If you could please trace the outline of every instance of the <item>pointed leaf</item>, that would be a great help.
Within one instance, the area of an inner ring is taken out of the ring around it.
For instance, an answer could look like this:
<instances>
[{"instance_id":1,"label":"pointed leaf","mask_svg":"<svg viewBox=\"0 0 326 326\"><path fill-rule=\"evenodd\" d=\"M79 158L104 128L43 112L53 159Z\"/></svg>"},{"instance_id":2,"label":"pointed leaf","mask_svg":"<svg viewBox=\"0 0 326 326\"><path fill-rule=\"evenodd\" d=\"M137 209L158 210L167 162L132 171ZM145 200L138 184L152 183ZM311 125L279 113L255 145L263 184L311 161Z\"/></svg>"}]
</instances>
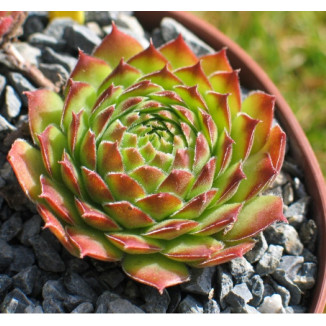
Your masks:
<instances>
[{"instance_id":1,"label":"pointed leaf","mask_svg":"<svg viewBox=\"0 0 326 326\"><path fill-rule=\"evenodd\" d=\"M155 219L160 221L176 211L182 207L182 201L177 197L171 194L167 193L158 193L151 195L147 196L137 201L137 206L139 207Z\"/></svg>"},{"instance_id":2,"label":"pointed leaf","mask_svg":"<svg viewBox=\"0 0 326 326\"><path fill-rule=\"evenodd\" d=\"M137 148L130 147L128 148L123 148L121 151L123 162L125 169L127 172L131 170L133 170L145 164L145 162L142 156Z\"/></svg>"},{"instance_id":3,"label":"pointed leaf","mask_svg":"<svg viewBox=\"0 0 326 326\"><path fill-rule=\"evenodd\" d=\"M195 219L199 217L208 206L210 204L217 192L217 189L213 189L201 194L190 201L181 209L171 216L171 218L190 219Z\"/></svg>"},{"instance_id":4,"label":"pointed leaf","mask_svg":"<svg viewBox=\"0 0 326 326\"><path fill-rule=\"evenodd\" d=\"M231 72L232 68L228 60L226 52L226 47L221 50L213 54L209 54L202 56L199 58L202 65L202 67L206 75L208 76L218 71L226 71Z\"/></svg>"},{"instance_id":5,"label":"pointed leaf","mask_svg":"<svg viewBox=\"0 0 326 326\"><path fill-rule=\"evenodd\" d=\"M124 170L121 155L119 151L117 142L102 141L99 146L97 152L98 156L98 160L97 169L99 171L100 175L105 176L107 173L112 172L123 172Z\"/></svg>"},{"instance_id":6,"label":"pointed leaf","mask_svg":"<svg viewBox=\"0 0 326 326\"><path fill-rule=\"evenodd\" d=\"M110 66L104 61L100 59L85 54L83 51L79 50L79 57L77 63L70 76L74 81L86 82L92 85L96 90L104 79L108 76L111 71Z\"/></svg>"},{"instance_id":7,"label":"pointed leaf","mask_svg":"<svg viewBox=\"0 0 326 326\"><path fill-rule=\"evenodd\" d=\"M86 256L100 260L105 261L113 262L121 260L122 256L122 252L117 248L110 243L102 234L90 229L83 229L79 227L67 227L66 230L69 237L75 246L79 249L80 253L80 258L84 258Z\"/></svg>"},{"instance_id":8,"label":"pointed leaf","mask_svg":"<svg viewBox=\"0 0 326 326\"><path fill-rule=\"evenodd\" d=\"M46 127L50 124L55 124L59 125L61 117L63 106L63 102L59 95L49 90L45 89L41 89L31 92L27 92L23 93L27 96L28 102L28 108L29 126L33 140L37 145L37 135L43 132Z\"/></svg>"},{"instance_id":9,"label":"pointed leaf","mask_svg":"<svg viewBox=\"0 0 326 326\"><path fill-rule=\"evenodd\" d=\"M76 115L74 111L73 113L72 111L72 119L69 127L67 131L67 135L68 147L71 153L75 154L74 155L80 151L80 145L84 135L88 128L88 114L84 111L86 110L82 109Z\"/></svg>"},{"instance_id":10,"label":"pointed leaf","mask_svg":"<svg viewBox=\"0 0 326 326\"><path fill-rule=\"evenodd\" d=\"M91 199L97 203L101 204L105 202L113 201L114 199L111 193L111 192L104 181L99 174L98 174L94 171L90 170L83 166L82 168L81 166L81 173L86 191L91 198Z\"/></svg>"},{"instance_id":11,"label":"pointed leaf","mask_svg":"<svg viewBox=\"0 0 326 326\"><path fill-rule=\"evenodd\" d=\"M191 157L188 149L177 149L174 160L173 164L173 168L176 169L191 169Z\"/></svg>"},{"instance_id":12,"label":"pointed leaf","mask_svg":"<svg viewBox=\"0 0 326 326\"><path fill-rule=\"evenodd\" d=\"M107 183L116 200L126 200L134 203L137 199L144 197L146 193L142 187L136 181L126 174L122 173L110 173L105 176L105 180Z\"/></svg>"},{"instance_id":13,"label":"pointed leaf","mask_svg":"<svg viewBox=\"0 0 326 326\"><path fill-rule=\"evenodd\" d=\"M145 227L153 224L154 220L149 216L136 207L130 203L126 201L106 203L103 206L105 210L109 213L111 217L115 219L118 223L124 227L129 228L136 228Z\"/></svg>"},{"instance_id":14,"label":"pointed leaf","mask_svg":"<svg viewBox=\"0 0 326 326\"><path fill-rule=\"evenodd\" d=\"M114 23L112 23L112 29L111 33L104 38L101 44L97 47L93 53L94 56L102 59L109 63L110 67L115 67L119 62L122 57L127 60L134 55L139 52L143 50L143 48L139 42L132 37L122 32L118 29Z\"/></svg>"},{"instance_id":15,"label":"pointed leaf","mask_svg":"<svg viewBox=\"0 0 326 326\"><path fill-rule=\"evenodd\" d=\"M96 145L95 134L90 128L86 133L81 143L80 152L79 159L80 157L80 163L88 168L92 170L96 170L97 152Z\"/></svg>"},{"instance_id":16,"label":"pointed leaf","mask_svg":"<svg viewBox=\"0 0 326 326\"><path fill-rule=\"evenodd\" d=\"M117 247L121 250L129 254L150 254L158 252L162 250L162 247L159 242L152 239L148 239L136 234L120 233L110 233L105 235L108 239L110 241Z\"/></svg>"},{"instance_id":17,"label":"pointed leaf","mask_svg":"<svg viewBox=\"0 0 326 326\"><path fill-rule=\"evenodd\" d=\"M171 64L174 70L175 69L182 67L194 65L199 60L189 47L184 40L180 33L177 38L165 44L158 49L168 60Z\"/></svg>"},{"instance_id":18,"label":"pointed leaf","mask_svg":"<svg viewBox=\"0 0 326 326\"><path fill-rule=\"evenodd\" d=\"M120 230L120 228L116 222L110 217L106 214L99 210L91 206L91 205L76 198L75 197L75 201L77 209L80 215L85 222L92 227L98 229L102 231L115 231Z\"/></svg>"},{"instance_id":19,"label":"pointed leaf","mask_svg":"<svg viewBox=\"0 0 326 326\"><path fill-rule=\"evenodd\" d=\"M156 224L148 229L143 235L147 237L158 239L170 240L180 236L187 233L195 228L199 222L180 219L169 219Z\"/></svg>"},{"instance_id":20,"label":"pointed leaf","mask_svg":"<svg viewBox=\"0 0 326 326\"><path fill-rule=\"evenodd\" d=\"M228 166L231 161L233 149L234 140L230 137L226 129L224 129L224 130L220 137L218 141L218 144L216 149L217 153L216 154L217 158L216 165L216 174L217 176L223 173Z\"/></svg>"},{"instance_id":21,"label":"pointed leaf","mask_svg":"<svg viewBox=\"0 0 326 326\"><path fill-rule=\"evenodd\" d=\"M164 289L187 281L190 279L187 268L184 264L172 261L169 259L159 254L152 254L150 255L127 255L122 262L122 268L127 275L138 282L157 288L161 295L163 293Z\"/></svg>"},{"instance_id":22,"label":"pointed leaf","mask_svg":"<svg viewBox=\"0 0 326 326\"><path fill-rule=\"evenodd\" d=\"M195 154L193 166L193 170L196 175L200 172L209 159L211 155L208 143L206 139L203 134L199 132L197 136L195 148Z\"/></svg>"},{"instance_id":23,"label":"pointed leaf","mask_svg":"<svg viewBox=\"0 0 326 326\"><path fill-rule=\"evenodd\" d=\"M33 201L37 201L38 197L41 192L41 187L39 179L41 174L46 174L42 159L41 152L33 147L24 140L20 139L16 139L11 148L8 154L7 158L14 171L19 183L27 197Z\"/></svg>"},{"instance_id":24,"label":"pointed leaf","mask_svg":"<svg viewBox=\"0 0 326 326\"><path fill-rule=\"evenodd\" d=\"M254 199L245 205L240 213L236 222L231 230L220 237L225 241L235 241L240 240L254 236L276 221L281 221L287 223L287 219L283 216L283 203L281 198L277 196L261 196Z\"/></svg>"},{"instance_id":25,"label":"pointed leaf","mask_svg":"<svg viewBox=\"0 0 326 326\"><path fill-rule=\"evenodd\" d=\"M91 122L91 126L90 126L94 132L96 136L96 138L100 137L106 129L109 123L115 107L112 105L97 113L94 117Z\"/></svg>"}]
</instances>

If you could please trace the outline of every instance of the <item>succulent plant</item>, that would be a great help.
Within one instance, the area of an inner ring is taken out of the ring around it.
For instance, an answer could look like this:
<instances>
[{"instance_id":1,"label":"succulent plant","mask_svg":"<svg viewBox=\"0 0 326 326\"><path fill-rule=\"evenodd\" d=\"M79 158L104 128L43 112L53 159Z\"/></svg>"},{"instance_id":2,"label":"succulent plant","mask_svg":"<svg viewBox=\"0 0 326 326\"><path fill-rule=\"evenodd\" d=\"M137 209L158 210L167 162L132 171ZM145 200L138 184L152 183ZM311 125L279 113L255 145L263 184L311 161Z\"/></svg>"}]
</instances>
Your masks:
<instances>
[{"instance_id":1,"label":"succulent plant","mask_svg":"<svg viewBox=\"0 0 326 326\"><path fill-rule=\"evenodd\" d=\"M253 237L275 221L286 221L282 212L282 198L270 195L262 196L261 192L272 182L281 168L284 156L286 136L279 126L273 123L275 97L259 91L251 92L242 102L238 71L231 68L224 49L216 53L197 57L180 36L157 49L151 44L145 49L133 38L122 32L113 24L112 30L90 56L80 51L78 61L66 86L63 97L46 89L27 92L29 111L29 124L33 145L21 138L15 141L8 155L8 159L24 192L35 204L45 223L70 253L82 258L86 256L105 261L120 261L124 272L134 280L156 287L161 293L165 288L190 280L188 266L202 268L224 263L249 251L255 244Z\"/></svg>"}]
</instances>

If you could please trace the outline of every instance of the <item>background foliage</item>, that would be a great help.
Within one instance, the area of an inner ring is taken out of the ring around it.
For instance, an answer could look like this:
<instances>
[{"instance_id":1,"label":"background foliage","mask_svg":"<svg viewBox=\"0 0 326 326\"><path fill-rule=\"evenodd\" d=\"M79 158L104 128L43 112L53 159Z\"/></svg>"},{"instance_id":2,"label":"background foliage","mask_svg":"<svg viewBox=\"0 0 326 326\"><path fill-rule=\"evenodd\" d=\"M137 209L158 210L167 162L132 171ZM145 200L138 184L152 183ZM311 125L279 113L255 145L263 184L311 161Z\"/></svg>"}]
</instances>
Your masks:
<instances>
[{"instance_id":1,"label":"background foliage","mask_svg":"<svg viewBox=\"0 0 326 326\"><path fill-rule=\"evenodd\" d=\"M211 12L192 12L215 26L237 43L264 69L283 95L295 114L299 122L303 128L315 152L326 179L326 12Z\"/></svg>"}]
</instances>

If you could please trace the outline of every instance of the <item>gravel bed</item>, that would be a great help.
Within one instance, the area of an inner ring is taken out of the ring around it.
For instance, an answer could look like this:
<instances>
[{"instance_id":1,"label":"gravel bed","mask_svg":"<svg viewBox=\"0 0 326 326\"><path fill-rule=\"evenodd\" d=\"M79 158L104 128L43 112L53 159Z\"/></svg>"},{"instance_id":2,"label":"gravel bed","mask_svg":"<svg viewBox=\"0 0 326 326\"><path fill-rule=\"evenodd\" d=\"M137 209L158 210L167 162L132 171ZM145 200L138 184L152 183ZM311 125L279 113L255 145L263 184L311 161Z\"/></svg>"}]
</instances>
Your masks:
<instances>
[{"instance_id":1,"label":"gravel bed","mask_svg":"<svg viewBox=\"0 0 326 326\"><path fill-rule=\"evenodd\" d=\"M24 196L6 159L7 152L16 137L29 138L26 98L21 92L36 89L32 81L12 67L0 50L0 264L0 313L7 313L295 313L305 313L311 299L310 295L315 283L318 263L315 255L317 228L309 210L310 198L304 186L303 172L291 156L291 149L288 145L285 163L281 172L268 192L284 198L284 213L290 224L276 223L257 236L257 243L253 250L242 257L220 266L203 269L193 269L191 282L166 289L162 296L153 288L137 283L125 276L118 264L101 262L88 258L81 260L70 255L47 229L42 228L43 222L33 206ZM151 39L156 47L174 38L181 33L197 56L214 51L181 25L169 18L163 20L160 27L150 33L144 30L130 12L88 12L86 25L81 26L69 19L59 19L49 23L45 12L30 12L24 26L24 33L13 46L27 60L37 66L45 76L60 86L64 84L75 64L79 48L88 54L111 29L111 21L115 20L116 26L135 37L146 47Z\"/></svg>"}]
</instances>

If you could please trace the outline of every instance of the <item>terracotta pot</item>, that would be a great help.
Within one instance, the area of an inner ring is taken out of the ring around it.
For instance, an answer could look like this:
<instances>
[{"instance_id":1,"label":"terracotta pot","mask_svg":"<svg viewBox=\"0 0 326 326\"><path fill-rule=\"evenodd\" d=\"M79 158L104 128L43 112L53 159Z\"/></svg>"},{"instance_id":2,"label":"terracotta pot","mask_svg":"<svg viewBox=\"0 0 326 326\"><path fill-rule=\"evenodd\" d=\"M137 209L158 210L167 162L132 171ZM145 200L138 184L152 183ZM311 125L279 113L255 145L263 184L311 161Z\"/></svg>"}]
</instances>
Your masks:
<instances>
[{"instance_id":1,"label":"terracotta pot","mask_svg":"<svg viewBox=\"0 0 326 326\"><path fill-rule=\"evenodd\" d=\"M159 26L161 19L167 16L175 19L195 34L214 49L218 50L226 46L228 49L228 56L231 64L234 68L241 69L240 76L241 84L248 89L259 89L276 96L276 114L277 118L286 132L291 145L292 152L296 160L301 163L301 167L304 172L305 180L305 185L309 194L312 198L312 214L317 224L319 234L318 239L318 251L317 253L319 262L317 280L316 284L313 290L312 300L308 311L312 313L322 313L326 303L326 190L323 176L313 151L301 127L295 117L292 111L276 87L266 74L250 56L235 43L214 27L194 15L184 12L157 11L151 12L148 11L144 12L138 11L135 14L144 27L150 30Z\"/></svg>"}]
</instances>

